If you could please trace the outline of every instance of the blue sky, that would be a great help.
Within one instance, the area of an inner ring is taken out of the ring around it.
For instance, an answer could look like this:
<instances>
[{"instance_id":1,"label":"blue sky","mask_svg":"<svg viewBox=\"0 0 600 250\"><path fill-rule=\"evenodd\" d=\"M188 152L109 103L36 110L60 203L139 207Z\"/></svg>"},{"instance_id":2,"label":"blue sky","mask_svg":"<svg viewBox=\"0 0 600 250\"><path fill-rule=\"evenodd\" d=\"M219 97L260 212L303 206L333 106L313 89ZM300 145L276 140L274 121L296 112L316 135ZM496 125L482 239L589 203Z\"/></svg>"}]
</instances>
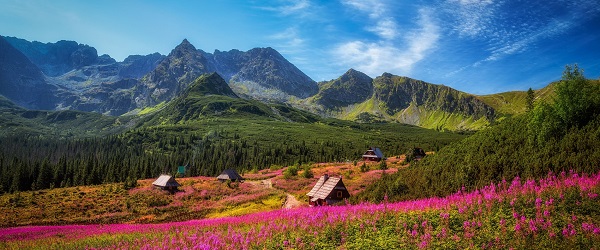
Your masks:
<instances>
[{"instance_id":1,"label":"blue sky","mask_svg":"<svg viewBox=\"0 0 600 250\"><path fill-rule=\"evenodd\" d=\"M512 0L342 0L320 1L313 0L219 1L196 0L154 1L120 0L88 1L59 0L0 0L0 36L14 36L32 41L53 42L60 40L72 40L95 47L100 54L108 54L119 61L131 54L168 53L185 38L198 48L208 52L235 49L246 50L256 47L273 47L313 79L319 81L337 78L351 67L375 77L387 72L445 85L474 94L486 94L515 90L538 89L559 78L566 64L578 63L588 78L600 78L600 0L554 0L548 1Z\"/></svg>"}]
</instances>

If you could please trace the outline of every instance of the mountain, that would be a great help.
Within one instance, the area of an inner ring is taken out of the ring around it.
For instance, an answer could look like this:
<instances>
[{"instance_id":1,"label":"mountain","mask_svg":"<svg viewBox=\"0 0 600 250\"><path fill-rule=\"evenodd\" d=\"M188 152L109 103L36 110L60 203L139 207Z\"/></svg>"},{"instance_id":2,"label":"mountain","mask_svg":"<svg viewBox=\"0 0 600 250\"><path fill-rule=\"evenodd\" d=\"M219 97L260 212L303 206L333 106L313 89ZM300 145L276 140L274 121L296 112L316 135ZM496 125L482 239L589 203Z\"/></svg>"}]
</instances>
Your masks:
<instances>
[{"instance_id":1,"label":"mountain","mask_svg":"<svg viewBox=\"0 0 600 250\"><path fill-rule=\"evenodd\" d=\"M199 120L212 117L257 120L269 120L291 122L313 122L319 120L319 117L313 114L280 104L266 104L255 100L247 99L243 99L237 96L221 76L214 72L212 73L203 75L194 80L190 86L177 97L163 105L159 104L154 108L150 108L155 112L150 115L149 121L145 123L145 126L161 124L174 124L192 120ZM147 111L140 113L150 113Z\"/></svg>"},{"instance_id":2,"label":"mountain","mask_svg":"<svg viewBox=\"0 0 600 250\"><path fill-rule=\"evenodd\" d=\"M319 91L313 98L314 102L329 109L333 109L350 105L362 102L370 98L373 92L373 79L361 72L350 68L345 74L334 80L319 83Z\"/></svg>"},{"instance_id":3,"label":"mountain","mask_svg":"<svg viewBox=\"0 0 600 250\"><path fill-rule=\"evenodd\" d=\"M327 82L316 83L272 48L255 48L244 52L238 50L206 52L198 49L185 39L166 56L156 53L143 56L139 55L129 56L122 62L117 62L108 55L98 56L95 48L72 41L61 41L54 43L29 42L19 38L7 38L10 43L29 59L30 63L24 70L41 70L42 74L34 72L23 74L37 80L27 80L31 82L47 83L43 87L46 97L21 100L7 89L16 90L15 86L5 88L6 96L19 105L32 108L91 111L111 115L134 114L142 110L166 103L178 97L200 76L215 72L222 77L236 96L266 102L285 103L324 116L369 123L387 121L399 122L440 130L477 130L493 122L497 115L510 115L524 111L524 92L504 93L487 96L475 96L446 87L387 73L373 79L361 72L351 69L338 78ZM14 64L12 59L1 67L22 67ZM45 104L32 104L37 100L44 100ZM11 80L11 84L19 81Z\"/></svg>"},{"instance_id":4,"label":"mountain","mask_svg":"<svg viewBox=\"0 0 600 250\"><path fill-rule=\"evenodd\" d=\"M215 72L215 68L208 64L206 57L184 38L181 44L175 47L166 58L159 63L156 68L150 72L141 79L141 84L136 90L134 99L138 107L152 106L161 102L170 100L174 98L190 85L196 78L206 73Z\"/></svg>"},{"instance_id":5,"label":"mountain","mask_svg":"<svg viewBox=\"0 0 600 250\"><path fill-rule=\"evenodd\" d=\"M317 84L272 48L256 48L245 52L234 50L222 52L217 50L212 54L197 49L188 41L184 39L156 68L142 79L143 87L137 90L136 102L138 107L153 105L173 98L183 91L193 80L203 74L215 72L224 78L237 93L257 99L266 100L286 101L292 96L299 98L304 98L314 95L317 91Z\"/></svg>"},{"instance_id":6,"label":"mountain","mask_svg":"<svg viewBox=\"0 0 600 250\"><path fill-rule=\"evenodd\" d=\"M30 42L26 40L12 37L5 38L11 46L24 54L37 68L41 70L41 74L30 73L22 74L32 77L43 78L49 87L43 89L44 98L34 98L38 100L52 101L45 105L27 106L10 94L5 95L20 105L27 108L90 111L112 115L120 115L136 108L135 104L132 99L131 89L139 84L137 80L155 68L166 57L157 53L146 55L133 55L128 57L122 62L118 62L107 55L98 56L95 48L72 41L62 41L51 43ZM16 66L13 61L6 64L16 67L23 68L22 66Z\"/></svg>"},{"instance_id":7,"label":"mountain","mask_svg":"<svg viewBox=\"0 0 600 250\"><path fill-rule=\"evenodd\" d=\"M4 38L0 36L0 94L8 98L20 106L31 109L54 109L56 98L52 94L57 88L48 84L42 71L35 65L22 53L7 42Z\"/></svg>"},{"instance_id":8,"label":"mountain","mask_svg":"<svg viewBox=\"0 0 600 250\"><path fill-rule=\"evenodd\" d=\"M278 52L269 47L267 48L255 48L246 52L242 55L238 64L240 67L238 72L231 76L230 82L233 86L237 86L239 91L259 99L268 99L283 100L290 99L285 96L294 96L298 98L306 98L317 93L318 87L316 83L309 77L288 61ZM232 52L221 52L221 54L225 54L232 53L234 57L239 53L233 50ZM228 54L221 57L215 57L215 61L219 64L219 58L227 58ZM283 94L283 96L269 93L274 90Z\"/></svg>"},{"instance_id":9,"label":"mountain","mask_svg":"<svg viewBox=\"0 0 600 250\"><path fill-rule=\"evenodd\" d=\"M100 60L112 59L98 57L96 49L92 47L72 41L59 41L55 43L42 43L36 41L32 42L14 37L6 37L6 40L13 46L24 54L36 65L40 68L45 75L53 77L58 76L77 68L84 66L88 66L93 64Z\"/></svg>"},{"instance_id":10,"label":"mountain","mask_svg":"<svg viewBox=\"0 0 600 250\"><path fill-rule=\"evenodd\" d=\"M406 77L397 76L387 73L373 79L358 71L351 69L339 78L328 82L319 83L320 90L317 95L297 104L301 107L305 107L323 115L349 120L356 120L362 122L392 121L415 125L427 128L442 130L477 130L493 122L496 116L496 110L473 95L456 90L446 86L432 84Z\"/></svg>"}]
</instances>

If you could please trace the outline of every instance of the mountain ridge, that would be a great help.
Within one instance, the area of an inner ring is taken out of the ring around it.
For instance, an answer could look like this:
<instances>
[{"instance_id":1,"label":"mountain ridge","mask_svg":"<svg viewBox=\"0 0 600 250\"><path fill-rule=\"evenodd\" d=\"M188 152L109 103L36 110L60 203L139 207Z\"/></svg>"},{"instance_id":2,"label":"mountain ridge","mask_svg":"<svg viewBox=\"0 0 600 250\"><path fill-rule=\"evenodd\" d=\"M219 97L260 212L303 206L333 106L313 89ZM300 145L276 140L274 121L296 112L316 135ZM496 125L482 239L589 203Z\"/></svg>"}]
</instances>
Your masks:
<instances>
[{"instance_id":1,"label":"mountain ridge","mask_svg":"<svg viewBox=\"0 0 600 250\"><path fill-rule=\"evenodd\" d=\"M316 83L272 48L256 48L245 51L236 50L207 52L198 49L185 39L166 56L156 53L143 56L133 55L118 63L108 55L99 56L93 47L71 41L61 41L54 43L29 42L23 39L11 38L13 44L26 51L39 69L53 75L52 66L57 70L67 68L69 72L56 76L38 76L38 81L46 84L50 88L45 109L56 110L68 109L97 112L109 115L122 115L170 101L180 95L201 75L215 72L219 74L238 97L266 102L283 103L324 116L363 122L400 122L435 129L464 130L478 130L492 123L496 117L523 112L523 93L476 96L441 85L432 84L406 77L396 76L389 73L373 78L351 68L337 79ZM20 105L27 105L15 98L9 98ZM20 90L13 85L14 92Z\"/></svg>"}]
</instances>

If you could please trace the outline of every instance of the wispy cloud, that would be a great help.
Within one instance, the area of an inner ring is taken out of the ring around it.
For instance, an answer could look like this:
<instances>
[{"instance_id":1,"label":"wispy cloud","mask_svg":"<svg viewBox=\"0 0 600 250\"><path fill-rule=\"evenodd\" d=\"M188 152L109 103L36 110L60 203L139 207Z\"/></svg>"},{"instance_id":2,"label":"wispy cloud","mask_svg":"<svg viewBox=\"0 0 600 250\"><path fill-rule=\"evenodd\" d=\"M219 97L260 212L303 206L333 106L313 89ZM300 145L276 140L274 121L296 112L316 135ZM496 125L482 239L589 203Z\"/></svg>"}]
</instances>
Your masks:
<instances>
[{"instance_id":1,"label":"wispy cloud","mask_svg":"<svg viewBox=\"0 0 600 250\"><path fill-rule=\"evenodd\" d=\"M305 43L305 39L300 36L299 32L297 27L289 27L281 32L269 36L269 38L277 42L277 46L281 51L279 52L286 53L296 53L300 49L304 47Z\"/></svg>"},{"instance_id":2,"label":"wispy cloud","mask_svg":"<svg viewBox=\"0 0 600 250\"><path fill-rule=\"evenodd\" d=\"M563 3L547 2L510 3L511 11L505 11L508 7L506 1L478 0L448 0L441 8L449 17L450 35L456 35L460 38L465 38L479 41L483 45L481 57L473 63L462 67L448 74L453 75L472 67L478 67L485 63L501 60L509 56L519 54L534 49L536 45L545 39L552 39L580 24L587 17L580 15L582 8L589 12L593 12L591 16L600 12L600 3L593 0L584 0L564 1ZM554 12L557 5L561 7L563 15L558 16L549 14Z\"/></svg>"},{"instance_id":3,"label":"wispy cloud","mask_svg":"<svg viewBox=\"0 0 600 250\"><path fill-rule=\"evenodd\" d=\"M378 21L377 21L376 25L372 27L368 27L367 30L375 33L380 37L384 39L391 40L395 38L398 34L398 26L396 22L391 18L384 18Z\"/></svg>"},{"instance_id":4,"label":"wispy cloud","mask_svg":"<svg viewBox=\"0 0 600 250\"><path fill-rule=\"evenodd\" d=\"M412 68L414 64L422 60L431 49L434 48L440 36L439 32L439 28L430 17L432 13L427 9L421 9L419 12L419 18L417 22L417 28L409 32L406 39L399 42L392 41L385 39L375 42L352 41L341 44L333 51L334 55L341 59L345 64L349 64L367 74L372 76L377 75L385 71L392 72L399 72L408 73Z\"/></svg>"},{"instance_id":5,"label":"wispy cloud","mask_svg":"<svg viewBox=\"0 0 600 250\"><path fill-rule=\"evenodd\" d=\"M398 29L399 27L396 21L390 13L388 13L388 6L381 0L343 0L342 2L343 4L352 8L358 10L367 14L372 24L371 24L365 28L366 30L377 34L380 38L390 40L394 39L398 34Z\"/></svg>"},{"instance_id":6,"label":"wispy cloud","mask_svg":"<svg viewBox=\"0 0 600 250\"><path fill-rule=\"evenodd\" d=\"M476 36L487 30L489 30L492 25L492 18L496 11L496 5L490 0L451 0L448 2L456 4L456 7L451 9L459 20L457 25L455 27L455 31L457 31L460 36Z\"/></svg>"},{"instance_id":7,"label":"wispy cloud","mask_svg":"<svg viewBox=\"0 0 600 250\"><path fill-rule=\"evenodd\" d=\"M274 12L278 14L285 15L295 15L300 14L304 15L306 10L311 6L311 4L309 0L283 0L279 5L272 7L274 6L266 6L258 7L261 9Z\"/></svg>"},{"instance_id":8,"label":"wispy cloud","mask_svg":"<svg viewBox=\"0 0 600 250\"><path fill-rule=\"evenodd\" d=\"M387 8L386 6L382 1L378 0L342 0L342 3L346 5L350 6L358 10L368 13L369 17L373 19L377 19L381 17L385 14Z\"/></svg>"}]
</instances>

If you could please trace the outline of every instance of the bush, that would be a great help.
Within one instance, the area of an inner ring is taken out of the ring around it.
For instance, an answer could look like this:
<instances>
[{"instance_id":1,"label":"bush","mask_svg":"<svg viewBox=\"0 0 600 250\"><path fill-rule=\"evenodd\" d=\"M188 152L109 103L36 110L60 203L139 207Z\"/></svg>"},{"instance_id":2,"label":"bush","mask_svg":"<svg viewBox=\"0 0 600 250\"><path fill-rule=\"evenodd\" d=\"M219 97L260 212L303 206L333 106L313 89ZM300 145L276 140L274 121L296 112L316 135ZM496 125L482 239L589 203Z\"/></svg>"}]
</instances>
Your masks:
<instances>
[{"instance_id":1,"label":"bush","mask_svg":"<svg viewBox=\"0 0 600 250\"><path fill-rule=\"evenodd\" d=\"M367 172L371 169L366 165L367 164L363 162L363 163L360 167L360 171L364 173L365 172Z\"/></svg>"},{"instance_id":2,"label":"bush","mask_svg":"<svg viewBox=\"0 0 600 250\"><path fill-rule=\"evenodd\" d=\"M271 165L269 169L272 171L276 171L282 169L283 167L279 165Z\"/></svg>"},{"instance_id":3,"label":"bush","mask_svg":"<svg viewBox=\"0 0 600 250\"><path fill-rule=\"evenodd\" d=\"M297 176L298 174L298 167L296 166L290 166L282 173L284 173L284 177L285 179L289 179L294 176Z\"/></svg>"},{"instance_id":4,"label":"bush","mask_svg":"<svg viewBox=\"0 0 600 250\"><path fill-rule=\"evenodd\" d=\"M303 171L302 177L309 179L309 178L313 178L314 176L314 175L311 170L309 165L304 167L304 173Z\"/></svg>"},{"instance_id":5,"label":"bush","mask_svg":"<svg viewBox=\"0 0 600 250\"><path fill-rule=\"evenodd\" d=\"M382 170L387 170L388 168L386 161L382 159L382 160L379 165L379 169Z\"/></svg>"},{"instance_id":6,"label":"bush","mask_svg":"<svg viewBox=\"0 0 600 250\"><path fill-rule=\"evenodd\" d=\"M137 180L134 178L130 177L129 176L123 184L123 189L128 190L137 187Z\"/></svg>"}]
</instances>

